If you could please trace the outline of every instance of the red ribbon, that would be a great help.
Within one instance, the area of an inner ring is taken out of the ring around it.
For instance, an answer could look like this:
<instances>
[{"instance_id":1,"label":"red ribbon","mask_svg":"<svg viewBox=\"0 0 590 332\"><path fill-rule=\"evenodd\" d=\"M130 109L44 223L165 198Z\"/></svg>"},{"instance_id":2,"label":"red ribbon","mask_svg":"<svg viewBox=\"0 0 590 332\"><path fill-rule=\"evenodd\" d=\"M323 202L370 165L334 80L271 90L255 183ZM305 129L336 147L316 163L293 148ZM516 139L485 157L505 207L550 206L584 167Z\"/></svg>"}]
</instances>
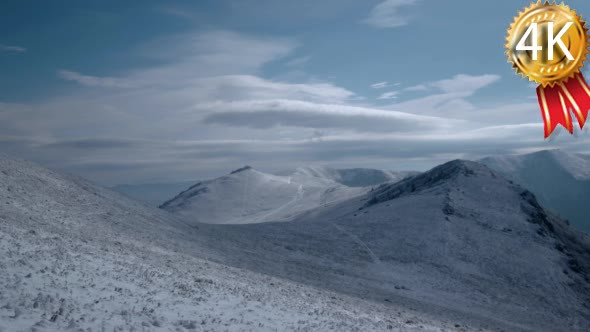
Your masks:
<instances>
[{"instance_id":1,"label":"red ribbon","mask_svg":"<svg viewBox=\"0 0 590 332\"><path fill-rule=\"evenodd\" d=\"M577 74L565 82L558 82L552 87L549 86L545 87L539 86L537 89L537 95L544 121L545 133L545 138L549 137L559 123L562 125L573 135L573 125L570 111L571 109L576 117L581 130L584 126L590 109L590 87L586 82L582 74Z\"/></svg>"}]
</instances>

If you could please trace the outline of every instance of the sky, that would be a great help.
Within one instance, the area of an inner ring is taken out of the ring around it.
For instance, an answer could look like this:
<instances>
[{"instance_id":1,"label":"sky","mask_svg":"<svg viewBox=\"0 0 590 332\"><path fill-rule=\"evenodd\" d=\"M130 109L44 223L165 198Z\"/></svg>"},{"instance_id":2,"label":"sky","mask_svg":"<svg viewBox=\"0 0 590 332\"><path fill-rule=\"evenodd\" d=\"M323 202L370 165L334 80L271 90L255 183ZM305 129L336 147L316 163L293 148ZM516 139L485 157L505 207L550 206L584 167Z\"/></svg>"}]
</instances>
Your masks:
<instances>
[{"instance_id":1,"label":"sky","mask_svg":"<svg viewBox=\"0 0 590 332\"><path fill-rule=\"evenodd\" d=\"M503 51L507 27L528 1L406 0L333 0L61 1L4 0L0 4L0 152L73 173L105 185L179 181L216 177L247 164L269 173L301 166L367 167L396 170L424 170L454 158L477 159L488 155L525 153L545 149L561 148L573 152L590 152L590 132L578 129L573 137L560 128L546 141L534 86L514 73ZM590 15L589 1L571 0L567 3L582 15Z\"/></svg>"}]
</instances>

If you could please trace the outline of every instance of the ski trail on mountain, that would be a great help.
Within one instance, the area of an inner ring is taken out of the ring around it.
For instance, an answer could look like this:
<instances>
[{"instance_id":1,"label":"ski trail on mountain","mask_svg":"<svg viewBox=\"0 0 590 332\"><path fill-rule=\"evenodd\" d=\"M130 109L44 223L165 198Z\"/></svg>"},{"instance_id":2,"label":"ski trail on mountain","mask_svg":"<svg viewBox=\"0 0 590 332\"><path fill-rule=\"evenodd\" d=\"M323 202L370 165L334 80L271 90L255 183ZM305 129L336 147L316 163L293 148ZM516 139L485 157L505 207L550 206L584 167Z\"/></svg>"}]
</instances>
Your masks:
<instances>
[{"instance_id":1,"label":"ski trail on mountain","mask_svg":"<svg viewBox=\"0 0 590 332\"><path fill-rule=\"evenodd\" d=\"M378 257L370 248L367 244L354 234L346 230L335 223L331 223L337 230L344 234L348 236L357 244L365 249L375 264L381 265L381 261Z\"/></svg>"}]
</instances>

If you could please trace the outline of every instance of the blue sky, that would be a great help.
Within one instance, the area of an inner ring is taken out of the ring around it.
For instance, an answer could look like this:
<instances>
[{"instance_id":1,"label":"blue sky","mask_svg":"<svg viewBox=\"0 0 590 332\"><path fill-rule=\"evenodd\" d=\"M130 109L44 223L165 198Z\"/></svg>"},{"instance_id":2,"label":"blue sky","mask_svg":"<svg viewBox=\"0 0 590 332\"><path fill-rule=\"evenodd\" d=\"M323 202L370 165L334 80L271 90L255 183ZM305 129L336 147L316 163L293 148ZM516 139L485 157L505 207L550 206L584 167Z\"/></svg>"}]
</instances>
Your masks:
<instances>
[{"instance_id":1,"label":"blue sky","mask_svg":"<svg viewBox=\"0 0 590 332\"><path fill-rule=\"evenodd\" d=\"M220 0L208 1L3 1L0 8L0 150L91 178L104 184L185 180L219 175L246 163L272 172L302 164L422 170L452 158L478 158L489 154L527 152L551 147L586 152L587 132L579 132L574 138L559 131L547 141L543 139L542 124L532 85L515 75L507 61L503 47L506 27L528 1L340 0L309 1L256 0ZM572 0L567 3L583 15L590 15L590 2Z\"/></svg>"}]
</instances>

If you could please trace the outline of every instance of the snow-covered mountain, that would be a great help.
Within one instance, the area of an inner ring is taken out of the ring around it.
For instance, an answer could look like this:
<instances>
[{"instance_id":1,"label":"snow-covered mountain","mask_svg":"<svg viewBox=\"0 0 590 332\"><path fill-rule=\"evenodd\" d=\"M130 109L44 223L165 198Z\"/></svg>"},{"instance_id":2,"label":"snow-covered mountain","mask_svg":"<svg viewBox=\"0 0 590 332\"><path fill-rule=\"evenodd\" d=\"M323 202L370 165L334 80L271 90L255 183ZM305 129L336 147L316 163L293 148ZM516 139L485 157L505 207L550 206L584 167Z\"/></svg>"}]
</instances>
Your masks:
<instances>
[{"instance_id":1,"label":"snow-covered mountain","mask_svg":"<svg viewBox=\"0 0 590 332\"><path fill-rule=\"evenodd\" d=\"M212 180L197 183L170 200L161 205L161 208L174 214L190 222L196 222L216 224L243 224L273 221L286 221L307 210L321 206L326 206L361 194L369 190L365 188L351 188L337 182L328 177L320 176L313 176L301 171L294 172L289 175L281 176L264 173L247 166L234 171L228 175Z\"/></svg>"},{"instance_id":2,"label":"snow-covered mountain","mask_svg":"<svg viewBox=\"0 0 590 332\"><path fill-rule=\"evenodd\" d=\"M210 249L200 240L210 235L202 234L200 229L180 222L164 211L151 208L81 179L60 174L27 162L0 157L0 331L283 331L292 330L379 331L390 330L419 331L455 331L457 319L441 319L392 303L377 303L211 262L200 257L209 256L224 260L220 250Z\"/></svg>"},{"instance_id":3,"label":"snow-covered mountain","mask_svg":"<svg viewBox=\"0 0 590 332\"><path fill-rule=\"evenodd\" d=\"M586 331L590 323L590 238L572 229L564 222L543 209L533 194L480 164L466 161L454 161L395 184L385 184L366 194L326 207L320 207L302 214L290 222L241 225L203 225L199 233L208 248L216 248L226 263L377 301L399 303L439 317L461 317L461 321L505 331Z\"/></svg>"},{"instance_id":4,"label":"snow-covered mountain","mask_svg":"<svg viewBox=\"0 0 590 332\"><path fill-rule=\"evenodd\" d=\"M584 231L590 233L590 204L586 203L590 195L590 156L565 152L560 150L549 150L524 155L508 156L500 156L485 158L481 162L512 180L522 185L533 192L538 198L542 205L554 211L571 222L575 226Z\"/></svg>"},{"instance_id":5,"label":"snow-covered mountain","mask_svg":"<svg viewBox=\"0 0 590 332\"><path fill-rule=\"evenodd\" d=\"M196 224L178 220L166 211L150 208L88 182L19 161L0 159L0 294L0 327L5 330L63 330L68 329L117 330L259 330L466 331L586 331L590 323L590 239L542 209L531 193L478 163L459 161L447 163L422 174L298 214L291 221L236 225Z\"/></svg>"},{"instance_id":6,"label":"snow-covered mountain","mask_svg":"<svg viewBox=\"0 0 590 332\"><path fill-rule=\"evenodd\" d=\"M333 186L334 182L351 187L365 187L377 185L388 182L395 182L411 175L417 174L417 172L401 172L362 168L350 169L336 169L324 167L300 167L293 171L288 171L282 172L276 175L289 176L293 178L306 177L318 178L328 180L328 185ZM181 182L159 183L131 184L122 184L111 187L115 191L121 193L129 197L143 202L151 206L157 207L179 193L194 185L197 181L185 181Z\"/></svg>"}]
</instances>

